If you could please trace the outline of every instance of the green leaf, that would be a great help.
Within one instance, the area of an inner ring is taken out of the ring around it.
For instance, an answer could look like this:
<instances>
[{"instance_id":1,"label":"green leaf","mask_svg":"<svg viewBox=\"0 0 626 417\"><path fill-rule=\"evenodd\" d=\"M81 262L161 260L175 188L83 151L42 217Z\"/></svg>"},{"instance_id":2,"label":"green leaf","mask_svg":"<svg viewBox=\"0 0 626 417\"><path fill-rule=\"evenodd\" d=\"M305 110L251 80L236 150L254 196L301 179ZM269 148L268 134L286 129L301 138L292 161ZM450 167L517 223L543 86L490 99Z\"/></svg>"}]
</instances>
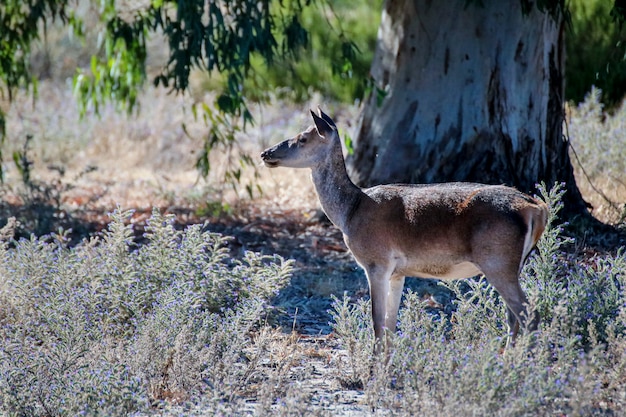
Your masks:
<instances>
[{"instance_id":1,"label":"green leaf","mask_svg":"<svg viewBox=\"0 0 626 417\"><path fill-rule=\"evenodd\" d=\"M343 133L344 142L348 155L353 155L354 153L354 144L352 139L350 135L346 132Z\"/></svg>"}]
</instances>

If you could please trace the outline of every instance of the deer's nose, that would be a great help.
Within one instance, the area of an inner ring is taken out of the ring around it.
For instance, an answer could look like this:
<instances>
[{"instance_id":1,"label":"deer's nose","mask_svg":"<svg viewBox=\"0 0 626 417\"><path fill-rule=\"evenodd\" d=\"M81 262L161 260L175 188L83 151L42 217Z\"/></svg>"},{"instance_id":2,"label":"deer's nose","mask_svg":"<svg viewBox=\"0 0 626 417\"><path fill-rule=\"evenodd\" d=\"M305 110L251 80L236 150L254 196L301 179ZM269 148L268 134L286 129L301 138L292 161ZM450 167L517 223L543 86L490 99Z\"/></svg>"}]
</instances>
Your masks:
<instances>
[{"instance_id":1,"label":"deer's nose","mask_svg":"<svg viewBox=\"0 0 626 417\"><path fill-rule=\"evenodd\" d=\"M272 168L278 166L278 163L272 155L273 155L273 148L271 148L266 150L261 153L261 157L265 166Z\"/></svg>"}]
</instances>

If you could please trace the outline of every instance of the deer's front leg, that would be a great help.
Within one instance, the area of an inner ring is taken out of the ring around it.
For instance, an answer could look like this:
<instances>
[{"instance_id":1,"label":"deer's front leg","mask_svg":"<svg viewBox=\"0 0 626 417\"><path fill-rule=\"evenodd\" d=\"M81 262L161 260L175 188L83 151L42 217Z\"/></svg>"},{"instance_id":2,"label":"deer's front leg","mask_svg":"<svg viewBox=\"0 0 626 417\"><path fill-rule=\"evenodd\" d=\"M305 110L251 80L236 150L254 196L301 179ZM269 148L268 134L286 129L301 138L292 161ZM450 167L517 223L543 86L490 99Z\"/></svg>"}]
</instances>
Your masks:
<instances>
[{"instance_id":1,"label":"deer's front leg","mask_svg":"<svg viewBox=\"0 0 626 417\"><path fill-rule=\"evenodd\" d=\"M385 327L389 333L395 333L396 328L398 313L405 280L405 276L393 274L391 275L387 300L386 310Z\"/></svg>"},{"instance_id":2,"label":"deer's front leg","mask_svg":"<svg viewBox=\"0 0 626 417\"><path fill-rule=\"evenodd\" d=\"M367 274L369 286L370 294L373 324L375 337L377 342L383 339L384 332L386 313L387 296L389 291L389 283L390 285L389 275L383 270L376 267L368 268Z\"/></svg>"},{"instance_id":3,"label":"deer's front leg","mask_svg":"<svg viewBox=\"0 0 626 417\"><path fill-rule=\"evenodd\" d=\"M385 330L388 324L387 316L389 309L393 309L393 304L396 302L391 300L389 296L391 287L391 272L390 268L373 265L369 265L366 269L370 292L373 324L375 337L375 352L379 352L382 347L385 334ZM395 330L395 321L393 327Z\"/></svg>"}]
</instances>

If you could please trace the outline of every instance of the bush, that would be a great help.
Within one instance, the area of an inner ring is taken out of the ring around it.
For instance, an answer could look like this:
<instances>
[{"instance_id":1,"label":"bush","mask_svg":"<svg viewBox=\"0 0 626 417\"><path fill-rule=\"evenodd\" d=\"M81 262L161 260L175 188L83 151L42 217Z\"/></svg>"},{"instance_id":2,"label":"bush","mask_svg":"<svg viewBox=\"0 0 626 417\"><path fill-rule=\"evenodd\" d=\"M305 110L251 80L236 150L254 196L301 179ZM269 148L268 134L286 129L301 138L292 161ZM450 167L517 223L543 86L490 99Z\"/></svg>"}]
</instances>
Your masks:
<instances>
[{"instance_id":1,"label":"bush","mask_svg":"<svg viewBox=\"0 0 626 417\"><path fill-rule=\"evenodd\" d=\"M582 101L591 88L595 86L605 92L603 102L608 108L613 109L621 103L626 91L626 62L624 58L624 50L626 35L623 26L612 20L611 11L614 3L601 0L574 0L569 3L569 10L571 14L571 24L565 35L566 61L565 69L566 85L565 95L567 100L571 100L577 103Z\"/></svg>"},{"instance_id":2,"label":"bush","mask_svg":"<svg viewBox=\"0 0 626 417\"><path fill-rule=\"evenodd\" d=\"M101 237L89 240L74 248L67 248L63 234L17 241L3 241L0 274L0 406L8 415L58 416L63 415L120 415L142 410L163 400L188 401L202 394L217 400L232 399L250 371L244 351L253 329L258 326L266 303L288 280L292 262L247 252L243 260L230 260L226 255L225 238L202 230L201 226L192 226L183 231L174 230L172 217L153 212L145 235L146 244L134 245L132 226L126 224L131 213L118 210L112 214L112 223ZM10 224L0 234L5 237L10 234Z\"/></svg>"},{"instance_id":3,"label":"bush","mask_svg":"<svg viewBox=\"0 0 626 417\"><path fill-rule=\"evenodd\" d=\"M568 131L572 147L571 153L578 184L582 191L586 190L585 197L594 207L593 215L604 221L616 224L623 223L626 218L626 207L623 203L626 192L626 180L624 176L626 169L626 137L624 133L626 126L626 106L613 109L613 114L607 114L601 102L602 92L594 87L580 105L570 109L568 120Z\"/></svg>"},{"instance_id":4,"label":"bush","mask_svg":"<svg viewBox=\"0 0 626 417\"><path fill-rule=\"evenodd\" d=\"M357 305L352 307L345 298L334 303L335 328L348 352L357 358L344 364L343 375L360 375L368 405L374 409L401 410L402 415L431 415L456 417L483 415L513 416L532 415L622 415L626 410L626 397L622 394L626 371L626 293L626 260L623 254L594 258L588 262L574 264L564 263L564 244L567 240L556 223L562 193L559 186L548 193L542 186L541 191L551 206L550 226L524 268L522 279L529 297L530 310L537 309L543 314L539 332L520 335L515 346L502 351L506 332L504 305L484 280L447 284L456 294L456 310L450 315L426 313L420 298L410 290L406 295L399 315L398 334L393 338L394 349L387 366L369 355L369 372L363 372L362 352L349 348L373 334L363 335L363 323L370 322L369 311Z\"/></svg>"}]
</instances>

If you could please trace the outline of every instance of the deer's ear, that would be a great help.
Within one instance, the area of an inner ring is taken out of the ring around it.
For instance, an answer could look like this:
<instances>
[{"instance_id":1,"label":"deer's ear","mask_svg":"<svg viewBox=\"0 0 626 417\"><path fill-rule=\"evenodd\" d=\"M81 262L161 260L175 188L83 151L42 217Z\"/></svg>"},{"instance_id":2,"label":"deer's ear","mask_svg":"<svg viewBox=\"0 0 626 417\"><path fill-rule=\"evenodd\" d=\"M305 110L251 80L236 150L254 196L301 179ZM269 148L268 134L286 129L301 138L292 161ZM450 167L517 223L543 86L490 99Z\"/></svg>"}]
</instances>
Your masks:
<instances>
[{"instance_id":1,"label":"deer's ear","mask_svg":"<svg viewBox=\"0 0 626 417\"><path fill-rule=\"evenodd\" d=\"M332 118L327 115L322 111L320 106L317 107L319 116L323 119L332 127L336 130L337 130L337 128Z\"/></svg>"},{"instance_id":2,"label":"deer's ear","mask_svg":"<svg viewBox=\"0 0 626 417\"><path fill-rule=\"evenodd\" d=\"M325 120L317 115L311 110L311 114L318 132L321 136L325 138L329 138L336 130Z\"/></svg>"}]
</instances>

